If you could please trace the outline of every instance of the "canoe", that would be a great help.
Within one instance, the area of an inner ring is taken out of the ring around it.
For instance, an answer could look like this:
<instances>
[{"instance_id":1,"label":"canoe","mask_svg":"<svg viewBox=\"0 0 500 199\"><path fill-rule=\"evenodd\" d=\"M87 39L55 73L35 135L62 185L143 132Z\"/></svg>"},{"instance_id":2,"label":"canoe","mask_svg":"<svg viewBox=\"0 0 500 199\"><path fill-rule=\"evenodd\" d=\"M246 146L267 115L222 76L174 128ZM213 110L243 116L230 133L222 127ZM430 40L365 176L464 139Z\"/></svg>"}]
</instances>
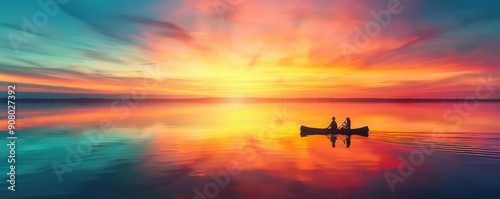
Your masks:
<instances>
[{"instance_id":1,"label":"canoe","mask_svg":"<svg viewBox=\"0 0 500 199\"><path fill-rule=\"evenodd\" d=\"M328 129L314 128L303 126L300 127L301 132L300 133L301 137L305 137L309 135L330 135L328 134L336 135L334 134L343 135L358 135L366 137L368 137L369 128L366 126L361 128L353 129L339 129L341 130L333 129Z\"/></svg>"}]
</instances>

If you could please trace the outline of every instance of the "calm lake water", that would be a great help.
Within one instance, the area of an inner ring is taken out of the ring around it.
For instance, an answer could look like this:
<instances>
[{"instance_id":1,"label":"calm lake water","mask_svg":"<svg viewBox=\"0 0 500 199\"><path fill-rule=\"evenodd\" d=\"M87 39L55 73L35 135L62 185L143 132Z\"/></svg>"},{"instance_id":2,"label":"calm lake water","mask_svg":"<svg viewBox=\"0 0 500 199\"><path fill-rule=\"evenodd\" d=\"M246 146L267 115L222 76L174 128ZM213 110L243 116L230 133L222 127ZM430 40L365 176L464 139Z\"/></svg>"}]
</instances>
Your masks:
<instances>
[{"instance_id":1,"label":"calm lake water","mask_svg":"<svg viewBox=\"0 0 500 199\"><path fill-rule=\"evenodd\" d=\"M498 198L500 194L500 122L500 104L481 103L473 110L453 111L455 104L449 103L423 104L387 103L189 103L143 104L128 108L112 108L111 103L93 104L19 104L17 108L17 164L16 193L8 192L6 181L2 181L1 198L135 198L139 199L156 198L249 198L422 198ZM370 126L370 137L353 136L351 148L346 148L340 138L335 149L325 136L299 137L299 126L327 127L333 115L340 125L346 116L352 118L352 128ZM2 174L6 171L7 139L1 139ZM1 119L0 123L6 124L6 119Z\"/></svg>"}]
</instances>

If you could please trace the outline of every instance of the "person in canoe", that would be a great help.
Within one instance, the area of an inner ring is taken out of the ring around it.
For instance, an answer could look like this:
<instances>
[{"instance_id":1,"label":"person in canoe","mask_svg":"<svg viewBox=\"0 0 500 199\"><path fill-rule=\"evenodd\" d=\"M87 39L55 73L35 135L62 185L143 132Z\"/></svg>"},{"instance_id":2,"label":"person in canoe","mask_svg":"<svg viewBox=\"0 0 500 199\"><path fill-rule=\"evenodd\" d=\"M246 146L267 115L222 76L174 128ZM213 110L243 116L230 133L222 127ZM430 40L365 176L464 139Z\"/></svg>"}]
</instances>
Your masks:
<instances>
[{"instance_id":1,"label":"person in canoe","mask_svg":"<svg viewBox=\"0 0 500 199\"><path fill-rule=\"evenodd\" d=\"M349 117L347 117L343 124L342 123L341 129L351 129L351 121ZM346 143L346 148L349 148L351 144L351 135L347 135L346 139L344 141L345 145Z\"/></svg>"},{"instance_id":2,"label":"person in canoe","mask_svg":"<svg viewBox=\"0 0 500 199\"><path fill-rule=\"evenodd\" d=\"M332 121L331 124L325 129L332 129L336 130L338 127L336 121L335 122L335 117L332 117Z\"/></svg>"},{"instance_id":3,"label":"person in canoe","mask_svg":"<svg viewBox=\"0 0 500 199\"><path fill-rule=\"evenodd\" d=\"M351 121L349 117L347 117L345 121L342 123L341 128L342 129L351 129Z\"/></svg>"}]
</instances>

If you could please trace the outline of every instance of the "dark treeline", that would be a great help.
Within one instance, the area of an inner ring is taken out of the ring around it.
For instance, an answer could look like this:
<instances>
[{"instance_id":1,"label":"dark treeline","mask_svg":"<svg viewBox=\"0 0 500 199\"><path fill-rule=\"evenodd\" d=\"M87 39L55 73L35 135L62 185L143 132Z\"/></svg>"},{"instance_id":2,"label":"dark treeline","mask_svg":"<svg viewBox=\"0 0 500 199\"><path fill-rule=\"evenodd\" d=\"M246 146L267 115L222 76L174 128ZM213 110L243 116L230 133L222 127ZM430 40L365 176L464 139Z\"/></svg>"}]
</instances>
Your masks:
<instances>
[{"instance_id":1,"label":"dark treeline","mask_svg":"<svg viewBox=\"0 0 500 199\"><path fill-rule=\"evenodd\" d=\"M326 103L333 102L347 102L370 103L449 103L451 102L462 103L466 101L466 99L455 98L451 99L416 98L195 98L173 99L145 99L141 100L129 99L116 99L94 98L57 98L47 99L27 98L15 99L16 103L22 102L23 103L101 103L117 101L145 102L150 103L186 102L189 103L216 103L239 102L255 103L264 102L311 102L315 103L322 102ZM500 99L470 99L466 102L471 103L478 102L485 103L483 102L495 103L500 102ZM7 98L1 98L2 103L7 103Z\"/></svg>"}]
</instances>

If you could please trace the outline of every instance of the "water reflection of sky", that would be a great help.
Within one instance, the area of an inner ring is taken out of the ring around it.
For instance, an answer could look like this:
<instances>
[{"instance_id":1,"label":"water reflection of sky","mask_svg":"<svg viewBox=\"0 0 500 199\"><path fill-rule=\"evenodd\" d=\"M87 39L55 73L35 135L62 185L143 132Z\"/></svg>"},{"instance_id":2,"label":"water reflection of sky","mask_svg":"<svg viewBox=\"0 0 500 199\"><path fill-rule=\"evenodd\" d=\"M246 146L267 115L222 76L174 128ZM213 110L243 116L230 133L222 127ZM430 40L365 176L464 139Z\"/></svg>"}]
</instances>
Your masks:
<instances>
[{"instance_id":1,"label":"water reflection of sky","mask_svg":"<svg viewBox=\"0 0 500 199\"><path fill-rule=\"evenodd\" d=\"M194 198L193 187L203 192L204 187L214 181L210 173L228 172L227 166L232 165L243 170L237 175L231 175L229 186L219 190L218 198L361 198L379 196L386 198L414 198L485 196L499 192L495 181L499 176L495 169L499 166L498 115L499 104L482 104L456 129L452 129L453 123L443 120L443 113L453 104L361 104L357 103L317 104L256 104L197 104L188 104L143 104L129 110L128 114L110 108L109 104L79 106L71 105L30 105L29 109L20 109L18 123L18 195L22 198L62 198L66 197L79 198ZM318 127L326 127L332 115L337 116L339 124L348 115L353 121L353 127L370 126L370 138L354 137L350 148L345 149L339 139L335 150L324 136L300 137L298 130L301 124ZM425 160L405 182L396 185L396 191L392 194L383 175L387 171L395 171L401 162L400 157L406 157L422 144L433 144L436 151ZM71 171L63 174L63 181L59 182L54 170L54 161L68 166L69 151L76 150L81 142L88 141L87 134L97 132L101 121L110 121L113 127L104 130L102 141L92 147L92 152L81 157L81 163L69 165ZM436 144L432 139L432 131L437 128L445 129L446 141ZM2 195L11 194L1 190ZM1 157L6 155L2 149Z\"/></svg>"}]
</instances>

